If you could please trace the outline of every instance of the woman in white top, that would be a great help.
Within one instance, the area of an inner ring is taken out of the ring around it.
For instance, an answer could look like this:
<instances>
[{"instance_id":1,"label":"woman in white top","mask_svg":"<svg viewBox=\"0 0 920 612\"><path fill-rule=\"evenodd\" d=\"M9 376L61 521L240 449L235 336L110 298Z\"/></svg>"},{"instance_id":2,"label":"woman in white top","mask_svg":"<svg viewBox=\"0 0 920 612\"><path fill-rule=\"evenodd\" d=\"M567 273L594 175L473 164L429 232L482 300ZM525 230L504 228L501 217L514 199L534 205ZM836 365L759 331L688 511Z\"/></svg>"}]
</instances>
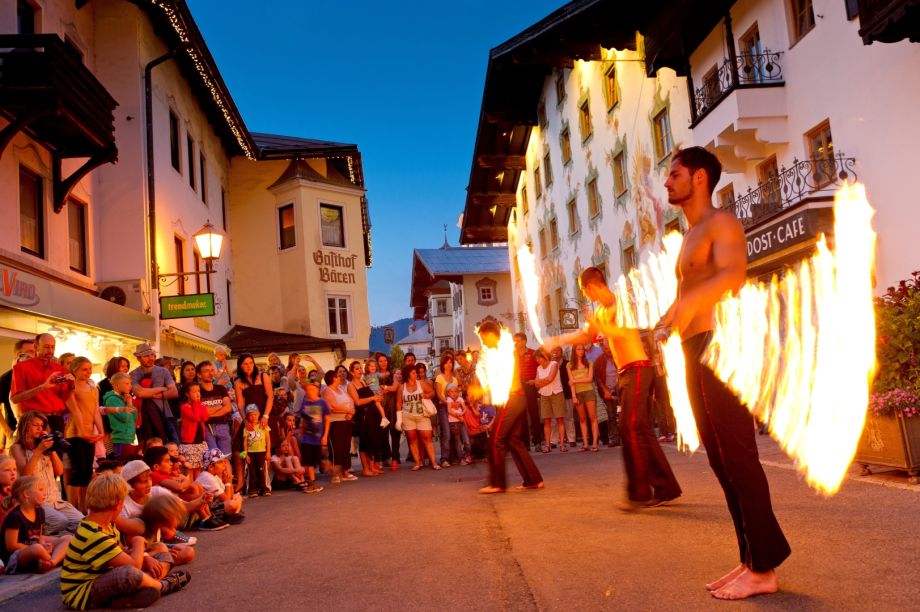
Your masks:
<instances>
[{"instance_id":1,"label":"woman in white top","mask_svg":"<svg viewBox=\"0 0 920 612\"><path fill-rule=\"evenodd\" d=\"M537 363L537 373L534 383L539 393L540 415L544 423L544 444L542 452L549 454L552 425L552 421L556 419L561 452L567 452L568 448L565 444L565 429L564 420L566 413L565 402L558 363L550 359L546 351L541 347L535 352L534 357Z\"/></svg>"},{"instance_id":2,"label":"woman in white top","mask_svg":"<svg viewBox=\"0 0 920 612\"><path fill-rule=\"evenodd\" d=\"M322 397L330 407L330 425L328 439L333 458L334 470L331 482L337 484L343 480L350 481L359 479L349 472L351 465L351 457L350 453L353 423L352 418L355 412L354 402L347 389L348 381L348 369L344 366L340 365L333 371L326 372L325 377L327 386L323 392Z\"/></svg>"},{"instance_id":3,"label":"woman in white top","mask_svg":"<svg viewBox=\"0 0 920 612\"><path fill-rule=\"evenodd\" d=\"M397 405L397 424L407 435L409 448L415 464L412 470L417 472L422 466L422 446L425 451L433 469L441 470L435 459L434 446L432 440L432 426L430 418L425 415L422 400L425 399L426 391L419 379L419 372L415 365L407 365L402 368L402 377L403 381L396 393Z\"/></svg>"}]
</instances>

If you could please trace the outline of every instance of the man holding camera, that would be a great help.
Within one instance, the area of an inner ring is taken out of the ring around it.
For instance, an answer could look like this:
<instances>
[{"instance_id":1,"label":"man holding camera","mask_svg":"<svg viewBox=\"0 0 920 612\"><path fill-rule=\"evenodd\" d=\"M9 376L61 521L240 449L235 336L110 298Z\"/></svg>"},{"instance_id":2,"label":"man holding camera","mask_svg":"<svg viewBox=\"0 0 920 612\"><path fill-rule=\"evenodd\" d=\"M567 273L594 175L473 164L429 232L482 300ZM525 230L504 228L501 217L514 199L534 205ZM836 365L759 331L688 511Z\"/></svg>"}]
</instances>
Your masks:
<instances>
[{"instance_id":1,"label":"man holding camera","mask_svg":"<svg viewBox=\"0 0 920 612\"><path fill-rule=\"evenodd\" d=\"M74 391L74 376L54 360L56 344L55 338L51 334L43 333L35 337L35 357L19 362L14 366L10 394L10 402L18 406L19 413L23 415L26 411L34 410L46 416L52 431L64 431L63 414L65 410L65 402Z\"/></svg>"}]
</instances>

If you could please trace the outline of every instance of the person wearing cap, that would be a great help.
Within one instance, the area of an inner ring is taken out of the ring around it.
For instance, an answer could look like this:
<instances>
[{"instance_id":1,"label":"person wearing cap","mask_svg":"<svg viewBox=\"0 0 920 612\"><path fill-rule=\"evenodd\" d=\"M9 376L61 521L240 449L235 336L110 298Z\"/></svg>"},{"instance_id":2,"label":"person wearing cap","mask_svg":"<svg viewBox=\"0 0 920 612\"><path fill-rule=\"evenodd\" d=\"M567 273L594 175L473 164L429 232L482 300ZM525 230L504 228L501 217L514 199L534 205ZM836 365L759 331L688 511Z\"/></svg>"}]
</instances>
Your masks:
<instances>
[{"instance_id":1,"label":"person wearing cap","mask_svg":"<svg viewBox=\"0 0 920 612\"><path fill-rule=\"evenodd\" d=\"M254 404L248 404L245 409L246 419L243 434L243 451L241 455L249 466L248 497L263 496L271 496L271 491L267 478L266 467L266 460L271 451L270 427L260 417L260 411L258 406Z\"/></svg>"},{"instance_id":2,"label":"person wearing cap","mask_svg":"<svg viewBox=\"0 0 920 612\"><path fill-rule=\"evenodd\" d=\"M168 369L154 364L156 352L148 343L138 344L134 354L140 365L130 372L135 397L141 399L141 425L137 435L142 441L155 436L171 442L179 443L180 439L175 424L175 418L168 400L178 398L179 394L174 378Z\"/></svg>"},{"instance_id":3,"label":"person wearing cap","mask_svg":"<svg viewBox=\"0 0 920 612\"><path fill-rule=\"evenodd\" d=\"M63 416L66 401L74 391L74 376L54 359L56 344L54 336L46 332L35 337L35 357L14 364L10 392L10 402L17 406L20 415L32 409L45 415L52 430L63 432L65 427Z\"/></svg>"},{"instance_id":4,"label":"person wearing cap","mask_svg":"<svg viewBox=\"0 0 920 612\"><path fill-rule=\"evenodd\" d=\"M205 492L213 496L214 500L211 507L213 513L222 516L229 524L241 523L244 517L242 513L243 501L242 495L234 492L232 481L232 473L229 467L228 460L231 455L223 453L220 449L214 448L206 452L203 459L204 470L198 476L196 480Z\"/></svg>"}]
</instances>

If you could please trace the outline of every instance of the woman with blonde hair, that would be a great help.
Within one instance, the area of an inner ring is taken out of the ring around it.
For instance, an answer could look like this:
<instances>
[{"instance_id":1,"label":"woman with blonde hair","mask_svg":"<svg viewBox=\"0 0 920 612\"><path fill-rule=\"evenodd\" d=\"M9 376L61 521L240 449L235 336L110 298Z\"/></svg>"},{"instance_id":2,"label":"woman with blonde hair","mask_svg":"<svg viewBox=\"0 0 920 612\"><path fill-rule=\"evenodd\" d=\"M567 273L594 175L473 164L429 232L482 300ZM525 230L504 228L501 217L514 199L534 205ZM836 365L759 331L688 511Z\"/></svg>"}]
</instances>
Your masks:
<instances>
[{"instance_id":1,"label":"woman with blonde hair","mask_svg":"<svg viewBox=\"0 0 920 612\"><path fill-rule=\"evenodd\" d=\"M74 393L64 402L69 416L64 432L70 445L68 453L71 465L67 488L68 498L81 512L85 512L84 494L93 474L93 466L95 451L95 443L102 438L103 426L99 408L100 400L97 387L90 380L93 366L88 358L81 356L73 359L70 369L75 378Z\"/></svg>"}]
</instances>

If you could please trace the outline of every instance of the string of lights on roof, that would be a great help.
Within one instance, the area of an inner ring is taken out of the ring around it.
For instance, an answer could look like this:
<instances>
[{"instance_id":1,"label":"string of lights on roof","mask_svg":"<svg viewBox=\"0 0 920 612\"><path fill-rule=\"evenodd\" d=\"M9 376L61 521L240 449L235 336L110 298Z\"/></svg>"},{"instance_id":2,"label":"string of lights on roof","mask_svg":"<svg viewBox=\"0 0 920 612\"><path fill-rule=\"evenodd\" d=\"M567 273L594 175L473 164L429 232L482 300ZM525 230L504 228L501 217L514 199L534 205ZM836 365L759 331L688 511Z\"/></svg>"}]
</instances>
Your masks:
<instances>
[{"instance_id":1,"label":"string of lights on roof","mask_svg":"<svg viewBox=\"0 0 920 612\"><path fill-rule=\"evenodd\" d=\"M156 6L162 10L178 37L195 68L211 95L214 102L221 112L237 142L247 158L251 160L256 160L255 153L250 144L230 112L224 100L223 92L216 86L198 52L191 46L188 31L174 8L162 0L150 0L152 4Z\"/></svg>"}]
</instances>

